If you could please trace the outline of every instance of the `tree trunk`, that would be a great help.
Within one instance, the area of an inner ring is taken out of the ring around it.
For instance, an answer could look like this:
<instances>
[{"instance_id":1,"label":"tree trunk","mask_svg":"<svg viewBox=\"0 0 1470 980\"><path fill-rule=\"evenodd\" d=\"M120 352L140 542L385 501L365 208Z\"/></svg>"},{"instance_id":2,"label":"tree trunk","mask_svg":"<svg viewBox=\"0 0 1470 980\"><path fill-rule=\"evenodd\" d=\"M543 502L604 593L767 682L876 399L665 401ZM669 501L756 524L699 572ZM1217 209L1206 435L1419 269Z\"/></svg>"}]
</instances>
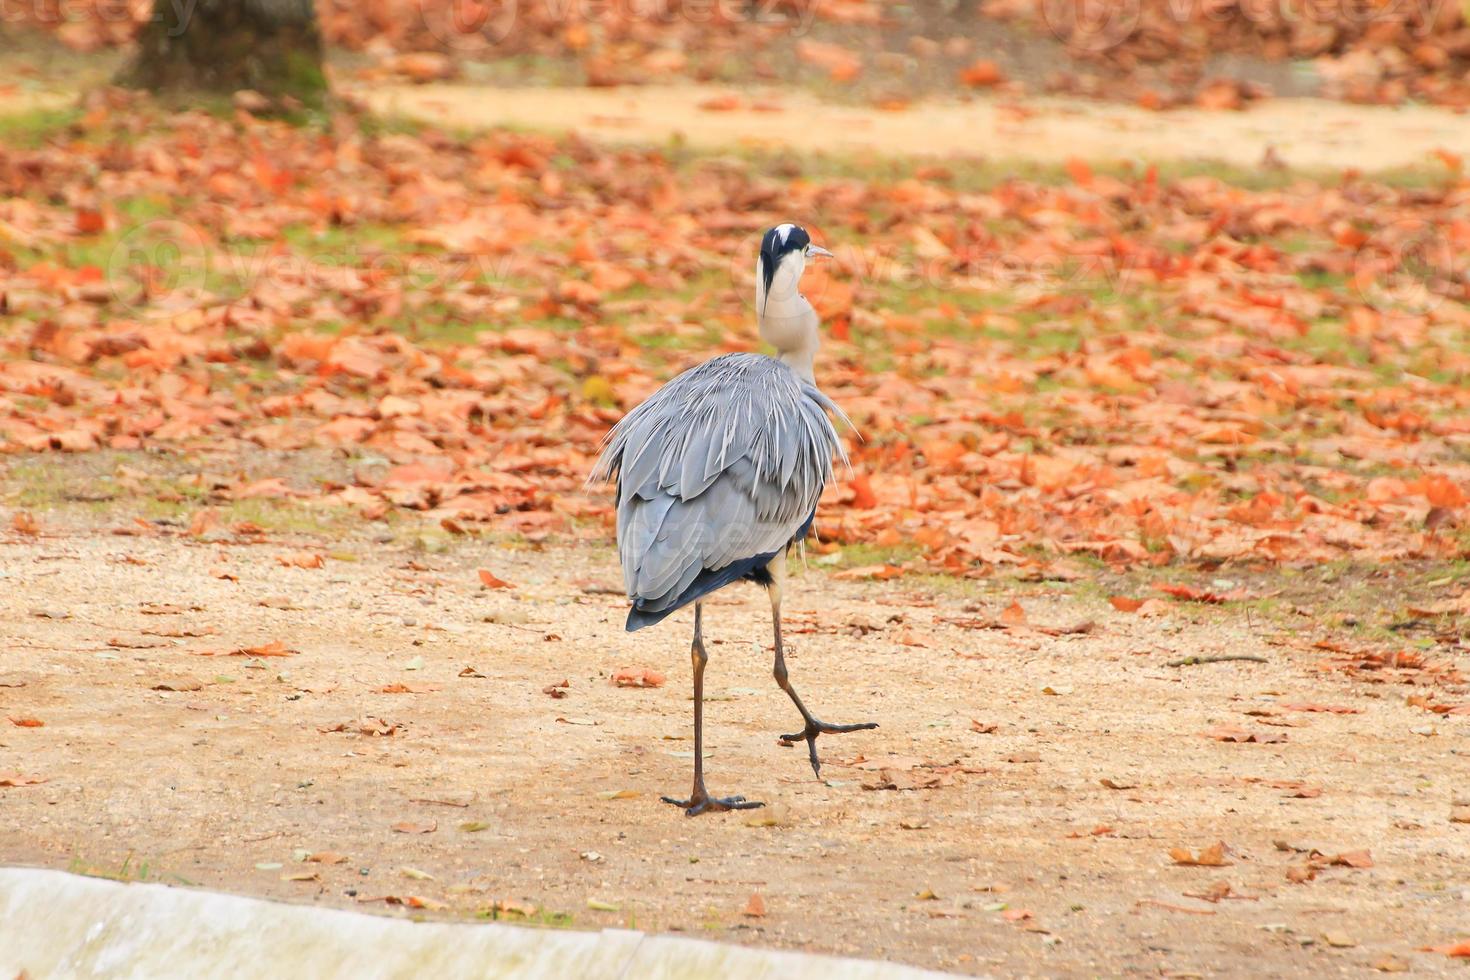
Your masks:
<instances>
[{"instance_id":1,"label":"tree trunk","mask_svg":"<svg viewBox=\"0 0 1470 980\"><path fill-rule=\"evenodd\" d=\"M139 32L140 49L135 61L123 72L120 82L158 92L204 92L228 93L248 88L274 98L290 96L309 106L321 106L328 89L322 67L322 41L312 0L154 0L154 14Z\"/></svg>"}]
</instances>

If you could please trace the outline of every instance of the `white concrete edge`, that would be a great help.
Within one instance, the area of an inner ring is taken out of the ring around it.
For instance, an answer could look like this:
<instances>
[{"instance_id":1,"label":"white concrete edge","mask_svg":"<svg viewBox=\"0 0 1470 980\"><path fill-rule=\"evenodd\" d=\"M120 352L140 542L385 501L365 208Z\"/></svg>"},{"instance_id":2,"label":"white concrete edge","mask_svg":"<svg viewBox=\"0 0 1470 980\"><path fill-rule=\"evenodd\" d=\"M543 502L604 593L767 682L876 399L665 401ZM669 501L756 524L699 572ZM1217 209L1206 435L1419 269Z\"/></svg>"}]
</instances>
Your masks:
<instances>
[{"instance_id":1,"label":"white concrete edge","mask_svg":"<svg viewBox=\"0 0 1470 980\"><path fill-rule=\"evenodd\" d=\"M949 975L895 964L744 947L701 940L614 929L597 932L533 928L499 924L423 922L306 905L292 905L160 884L120 883L49 870L0 867L0 978L26 976L38 980L70 978L228 980L349 977L355 980L414 978L573 978L579 980L718 978L841 978L845 980L918 980Z\"/></svg>"}]
</instances>

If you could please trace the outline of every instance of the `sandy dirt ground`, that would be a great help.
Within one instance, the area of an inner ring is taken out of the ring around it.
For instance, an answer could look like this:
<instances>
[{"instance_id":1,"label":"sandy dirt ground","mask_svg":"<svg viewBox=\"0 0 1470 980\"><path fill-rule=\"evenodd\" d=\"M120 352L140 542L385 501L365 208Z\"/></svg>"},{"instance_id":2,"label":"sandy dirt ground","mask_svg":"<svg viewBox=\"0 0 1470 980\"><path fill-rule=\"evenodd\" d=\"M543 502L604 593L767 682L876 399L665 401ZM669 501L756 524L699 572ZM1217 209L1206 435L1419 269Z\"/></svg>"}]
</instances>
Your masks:
<instances>
[{"instance_id":1,"label":"sandy dirt ground","mask_svg":"<svg viewBox=\"0 0 1470 980\"><path fill-rule=\"evenodd\" d=\"M50 90L27 91L15 90L0 90L0 117L38 111L57 110L76 103L77 96L74 92Z\"/></svg>"},{"instance_id":2,"label":"sandy dirt ground","mask_svg":"<svg viewBox=\"0 0 1470 980\"><path fill-rule=\"evenodd\" d=\"M826 102L792 89L756 94L689 85L606 89L516 88L432 85L364 88L356 92L373 110L467 128L511 125L539 129L572 130L596 139L630 143L664 142L676 136L696 147L786 148L811 152L982 157L1054 163L1069 159L1173 161L1208 160L1248 167L1261 163L1270 147L1273 161L1297 168L1378 170L1435 164L1436 149L1470 156L1470 123L1465 116L1432 107L1372 107L1309 99L1269 99L1241 113L1184 109L1160 113L1125 105L1051 98L916 102L900 112Z\"/></svg>"},{"instance_id":3,"label":"sandy dirt ground","mask_svg":"<svg viewBox=\"0 0 1470 980\"><path fill-rule=\"evenodd\" d=\"M626 635L615 555L604 546L514 547L456 538L447 551L417 547L413 535L369 526L340 536L212 533L200 538L114 512L87 524L40 512L40 536L12 532L8 510L0 527L0 860L397 914L464 919L486 916L582 928L624 926L1003 976L1325 976L1383 969L1460 974L1455 961L1420 949L1470 938L1469 823L1457 823L1470 718L1423 711L1396 671L1353 677L1323 665L1342 658L1285 637L1281 624L1200 605L1170 604L1151 617L1116 611L1084 583L840 581L818 566L794 567L787 613L792 682L827 721L879 721L881 729L821 739L827 782L814 780L800 748L776 743L798 716L771 679L767 603L748 585L723 593L707 607L709 788L766 801L767 809L689 819L657 797L687 794L692 752L687 612L643 634ZM1001 159L1210 158L1255 165L1270 144L1288 165L1377 168L1423 163L1434 149L1470 153L1470 125L1444 112L1274 100L1244 113L1146 113L1125 107L1030 100L1023 110L984 100L889 113L780 96L781 111L699 109L715 89L507 90L434 86L369 93L373 107L465 126L519 124L638 142L681 136L697 147L780 143L803 150L906 152L914 146ZM616 687L616 672L658 670L662 687ZM1224 655L1265 658L1172 667L1179 658ZM282 564L298 552L324 556L320 569ZM1014 600L1029 624L995 628ZM481 567L513 587L484 588Z\"/></svg>"},{"instance_id":4,"label":"sandy dirt ground","mask_svg":"<svg viewBox=\"0 0 1470 980\"><path fill-rule=\"evenodd\" d=\"M687 613L642 634L625 634L615 558L605 547L565 545L539 550L461 539L439 554L372 528L342 537L141 531L132 517L102 517L90 527L44 516L40 537L8 533L0 546L0 779L0 857L18 863L177 882L290 901L458 919L487 915L587 928L619 925L1004 976L1326 976L1399 966L1431 976L1456 962L1418 948L1465 938L1467 825L1450 822L1455 792L1463 792L1465 716L1437 717L1405 702L1412 688L1354 680L1320 667L1327 653L1281 642L1277 626L1200 605L1173 604L1154 617L1119 612L1074 584L1002 582L849 582L796 563L787 605L793 684L827 721L878 720L878 730L821 739L827 783L815 781L801 750L776 743L797 715L771 679L767 603L753 586L724 591L707 607L709 787L766 801L766 810L689 818L657 797L687 793L692 750ZM629 668L666 674L659 688L616 687L610 677ZM1221 841L1220 866L1181 866L1170 850L1206 851ZM1170 667L1177 658L1224 654L1266 658ZM998 629L994 620L1015 599L1030 624ZM287 567L281 556L323 554L323 568ZM1221 741L1201 734L1224 727L1261 741ZM484 588L481 567L512 585Z\"/></svg>"},{"instance_id":5,"label":"sandy dirt ground","mask_svg":"<svg viewBox=\"0 0 1470 980\"><path fill-rule=\"evenodd\" d=\"M1188 109L1156 113L1127 105L1061 98L921 100L900 111L824 101L794 89L754 92L685 84L605 89L537 87L515 88L448 84L358 87L347 84L342 90L378 112L465 129L511 126L577 134L604 142L661 144L676 138L700 149L778 149L835 154L911 155L1057 163L1076 158L1108 163L1123 161L1211 161L1252 168L1264 161L1305 170L1355 168L1367 172L1409 167L1442 167L1436 151L1470 157L1470 119L1446 109L1424 106L1379 107L1301 98L1269 99L1238 113ZM75 100L75 93L55 85L33 90L0 91L0 115L59 108Z\"/></svg>"}]
</instances>

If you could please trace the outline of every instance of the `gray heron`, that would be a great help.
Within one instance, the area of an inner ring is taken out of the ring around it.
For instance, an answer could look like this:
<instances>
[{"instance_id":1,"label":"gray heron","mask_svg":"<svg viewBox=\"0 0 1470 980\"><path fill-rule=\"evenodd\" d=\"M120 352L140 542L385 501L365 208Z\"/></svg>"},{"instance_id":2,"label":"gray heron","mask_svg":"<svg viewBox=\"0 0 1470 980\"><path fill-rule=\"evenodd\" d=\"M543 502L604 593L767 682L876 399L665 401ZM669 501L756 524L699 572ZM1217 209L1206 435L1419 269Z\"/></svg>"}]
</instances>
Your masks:
<instances>
[{"instance_id":1,"label":"gray heron","mask_svg":"<svg viewBox=\"0 0 1470 980\"><path fill-rule=\"evenodd\" d=\"M690 799L661 798L685 809L688 815L762 806L741 796L714 798L705 789L702 758L703 672L708 658L702 638L702 601L717 590L740 580L754 581L769 592L774 630L774 678L802 715L803 731L780 737L787 744L805 740L814 774L821 779L816 737L878 727L874 722L834 726L813 716L791 685L783 652L781 613L788 549L808 534L823 487L833 476L832 456L847 460L829 413L846 422L842 411L816 387L812 366L819 342L817 313L798 288L807 259L832 253L812 243L807 230L787 222L764 233L756 266L756 311L760 335L778 354L733 353L717 357L675 377L623 418L610 433L589 482L617 481L617 538L627 594L632 603L625 627L631 632L658 623L680 608L693 604L694 773Z\"/></svg>"}]
</instances>

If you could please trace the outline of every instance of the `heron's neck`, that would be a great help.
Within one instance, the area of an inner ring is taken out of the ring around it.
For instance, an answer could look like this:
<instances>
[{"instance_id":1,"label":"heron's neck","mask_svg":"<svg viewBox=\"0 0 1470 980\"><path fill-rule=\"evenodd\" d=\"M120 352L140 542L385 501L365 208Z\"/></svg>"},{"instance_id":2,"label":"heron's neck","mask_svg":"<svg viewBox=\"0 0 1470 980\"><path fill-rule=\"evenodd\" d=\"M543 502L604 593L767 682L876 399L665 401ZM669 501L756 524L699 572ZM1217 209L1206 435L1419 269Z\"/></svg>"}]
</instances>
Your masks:
<instances>
[{"instance_id":1,"label":"heron's neck","mask_svg":"<svg viewBox=\"0 0 1470 980\"><path fill-rule=\"evenodd\" d=\"M811 347L796 351L785 351L778 354L778 359L789 367L798 376L815 385L814 362L817 346L815 341Z\"/></svg>"},{"instance_id":2,"label":"heron's neck","mask_svg":"<svg viewBox=\"0 0 1470 980\"><path fill-rule=\"evenodd\" d=\"M804 296L794 292L784 296L772 296L768 298L759 319L759 329L762 339L776 348L779 360L800 377L814 383L814 360L819 344L818 315Z\"/></svg>"}]
</instances>

